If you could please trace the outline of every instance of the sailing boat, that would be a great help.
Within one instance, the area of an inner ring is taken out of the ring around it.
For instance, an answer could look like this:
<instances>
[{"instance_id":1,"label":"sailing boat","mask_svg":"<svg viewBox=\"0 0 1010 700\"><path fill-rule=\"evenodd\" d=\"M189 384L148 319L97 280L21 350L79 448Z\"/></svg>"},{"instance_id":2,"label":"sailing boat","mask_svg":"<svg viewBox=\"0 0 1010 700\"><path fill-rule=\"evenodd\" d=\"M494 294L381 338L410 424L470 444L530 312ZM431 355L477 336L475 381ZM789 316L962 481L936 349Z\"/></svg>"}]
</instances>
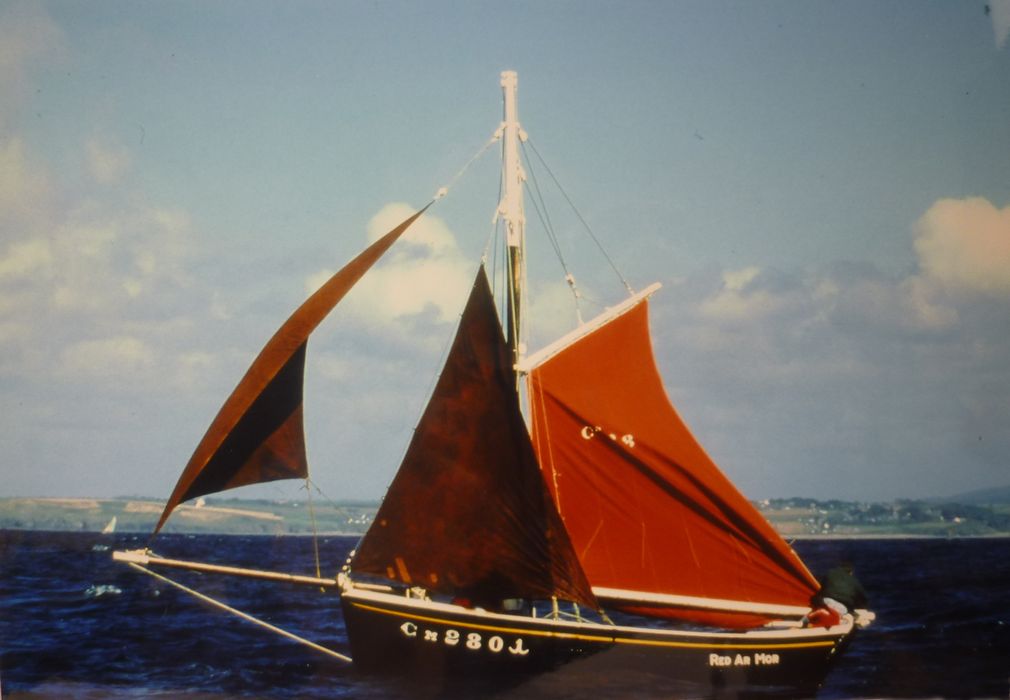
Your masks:
<instances>
[{"instance_id":1,"label":"sailing boat","mask_svg":"<svg viewBox=\"0 0 1010 700\"><path fill-rule=\"evenodd\" d=\"M117 523L117 516L113 516L110 520L103 528L101 532L102 535L114 534L116 529Z\"/></svg>"},{"instance_id":2,"label":"sailing boat","mask_svg":"<svg viewBox=\"0 0 1010 700\"><path fill-rule=\"evenodd\" d=\"M629 669L717 687L783 687L806 693L816 688L858 625L868 622L873 613L857 610L829 628L804 624L819 585L798 556L727 479L688 430L667 397L652 352L648 324L648 300L659 284L634 294L540 351L526 355L522 341L525 260L523 204L515 72L503 72L504 120L496 135L502 141L504 194L497 210L505 223L507 292L504 330L483 264L479 267L443 370L373 523L336 578L297 576L162 559L146 551L115 554L143 572L155 564L329 586L338 589L354 664L366 669L448 674L525 674L560 668ZM271 338L219 412L185 468L155 528L155 534L181 502L242 485L308 476L302 421L302 383L308 336L347 292L428 207L423 208L371 245L306 300Z\"/></svg>"}]
</instances>

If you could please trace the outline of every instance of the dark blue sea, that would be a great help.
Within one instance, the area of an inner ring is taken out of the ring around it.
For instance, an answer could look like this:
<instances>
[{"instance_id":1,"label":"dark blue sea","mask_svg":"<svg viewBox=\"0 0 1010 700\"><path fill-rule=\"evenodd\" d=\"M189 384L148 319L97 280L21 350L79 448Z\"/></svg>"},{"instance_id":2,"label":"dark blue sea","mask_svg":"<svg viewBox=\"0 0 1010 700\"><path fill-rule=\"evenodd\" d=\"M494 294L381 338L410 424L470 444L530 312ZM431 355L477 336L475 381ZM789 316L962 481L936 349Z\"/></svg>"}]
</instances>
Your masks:
<instances>
[{"instance_id":1,"label":"dark blue sea","mask_svg":"<svg viewBox=\"0 0 1010 700\"><path fill-rule=\"evenodd\" d=\"M412 691L400 681L361 675L344 664L202 604L156 580L111 561L112 548L141 548L146 542L139 536L0 531L0 683L3 698L373 698L409 697ZM797 542L794 546L815 573L846 559L853 561L878 617L874 625L858 634L826 680L819 698L938 697L1010 698L1010 539L901 540L822 540ZM337 595L309 587L266 583L229 577L180 573L178 577L237 607L333 649L348 652ZM306 537L160 536L156 547L161 555L309 574L313 569L312 541ZM332 576L355 541L347 537L321 540L321 557ZM629 698L620 688L553 688L558 697Z\"/></svg>"}]
</instances>

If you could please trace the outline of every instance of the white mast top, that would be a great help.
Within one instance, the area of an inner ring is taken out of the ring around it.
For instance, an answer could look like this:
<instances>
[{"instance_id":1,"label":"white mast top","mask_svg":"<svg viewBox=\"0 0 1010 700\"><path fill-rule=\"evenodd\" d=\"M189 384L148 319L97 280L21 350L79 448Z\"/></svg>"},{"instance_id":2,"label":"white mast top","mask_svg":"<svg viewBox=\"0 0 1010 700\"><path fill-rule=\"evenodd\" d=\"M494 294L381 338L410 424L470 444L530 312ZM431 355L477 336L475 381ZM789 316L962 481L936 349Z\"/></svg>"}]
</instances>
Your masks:
<instances>
[{"instance_id":1,"label":"white mast top","mask_svg":"<svg viewBox=\"0 0 1010 700\"><path fill-rule=\"evenodd\" d=\"M504 100L504 120L502 125L504 144L504 158L503 163L504 185L503 197L498 210L506 222L507 232L507 243L509 247L521 247L523 241L525 224L523 197L523 185L525 174L522 169L519 154L519 142L521 138L525 141L525 133L521 132L518 115L517 93L518 79L516 71L505 71L500 74Z\"/></svg>"},{"instance_id":2,"label":"white mast top","mask_svg":"<svg viewBox=\"0 0 1010 700\"><path fill-rule=\"evenodd\" d=\"M517 91L518 79L516 71L502 71L501 78L504 101L504 118L501 128L503 136L503 196L498 209L499 214L505 222L508 266L508 294L507 325L508 344L512 351L514 362L518 362L524 353L523 330L521 309L524 299L526 278L525 267L525 220L523 200L523 185L525 178L519 155L519 143L527 137L521 129L518 118Z\"/></svg>"}]
</instances>

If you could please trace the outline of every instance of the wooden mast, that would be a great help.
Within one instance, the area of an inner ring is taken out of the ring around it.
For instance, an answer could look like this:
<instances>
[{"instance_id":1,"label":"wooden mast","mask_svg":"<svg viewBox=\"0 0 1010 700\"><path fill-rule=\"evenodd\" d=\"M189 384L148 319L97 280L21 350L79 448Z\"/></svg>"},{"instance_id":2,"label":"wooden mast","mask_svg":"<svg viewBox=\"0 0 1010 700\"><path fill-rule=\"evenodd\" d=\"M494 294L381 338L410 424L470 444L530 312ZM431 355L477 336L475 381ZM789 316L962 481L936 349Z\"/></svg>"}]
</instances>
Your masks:
<instances>
[{"instance_id":1,"label":"wooden mast","mask_svg":"<svg viewBox=\"0 0 1010 700\"><path fill-rule=\"evenodd\" d=\"M519 155L519 142L527 137L519 125L517 95L518 80L516 71L503 71L500 76L504 99L503 142L503 196L499 206L499 213L505 222L507 254L507 340L514 365L518 364L525 351L522 309L525 284L525 221L523 199L523 185L525 178Z\"/></svg>"}]
</instances>

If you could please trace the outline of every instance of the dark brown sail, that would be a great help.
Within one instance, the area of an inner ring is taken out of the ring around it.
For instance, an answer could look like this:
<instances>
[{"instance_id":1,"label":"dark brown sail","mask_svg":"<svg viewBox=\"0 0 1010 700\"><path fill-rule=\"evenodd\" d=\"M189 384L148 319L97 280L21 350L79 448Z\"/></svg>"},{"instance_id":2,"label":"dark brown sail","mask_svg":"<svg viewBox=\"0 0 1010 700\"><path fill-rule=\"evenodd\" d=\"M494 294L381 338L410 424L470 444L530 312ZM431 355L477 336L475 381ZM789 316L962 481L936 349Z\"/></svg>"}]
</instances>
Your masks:
<instances>
[{"instance_id":1,"label":"dark brown sail","mask_svg":"<svg viewBox=\"0 0 1010 700\"><path fill-rule=\"evenodd\" d=\"M370 267L424 211L426 206L380 238L334 275L294 312L267 343L220 410L190 459L166 505L154 531L158 532L174 508L186 500L240 486L290 478L305 478L307 474L302 413L303 370L308 336Z\"/></svg>"},{"instance_id":2,"label":"dark brown sail","mask_svg":"<svg viewBox=\"0 0 1010 700\"><path fill-rule=\"evenodd\" d=\"M469 600L476 605L492 608L504 598L560 598L598 607L562 524L543 483L520 411L512 366L486 276L481 268L466 306L446 364L387 495L352 562L352 569Z\"/></svg>"}]
</instances>

